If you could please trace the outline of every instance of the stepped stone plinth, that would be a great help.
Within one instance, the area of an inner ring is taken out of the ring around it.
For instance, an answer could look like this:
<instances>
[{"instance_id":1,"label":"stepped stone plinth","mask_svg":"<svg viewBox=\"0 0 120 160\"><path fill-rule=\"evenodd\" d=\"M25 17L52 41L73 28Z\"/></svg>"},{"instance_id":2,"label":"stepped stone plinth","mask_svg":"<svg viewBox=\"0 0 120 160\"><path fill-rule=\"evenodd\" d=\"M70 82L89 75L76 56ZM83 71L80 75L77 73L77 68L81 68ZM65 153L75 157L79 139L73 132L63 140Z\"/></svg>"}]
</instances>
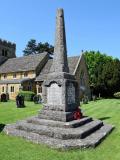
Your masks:
<instances>
[{"instance_id":1,"label":"stepped stone plinth","mask_svg":"<svg viewBox=\"0 0 120 160\"><path fill-rule=\"evenodd\" d=\"M27 139L25 140L31 141L35 143L48 145L50 147L62 150L84 148L95 147L112 131L113 127L113 126L106 124L105 124L100 120L93 120L92 118L88 117L84 117L81 119L68 122L57 121L51 120L41 119L38 117L32 117L25 120L17 122L16 124L8 125L5 127L4 131L7 134L14 136L18 136Z\"/></svg>"},{"instance_id":2,"label":"stepped stone plinth","mask_svg":"<svg viewBox=\"0 0 120 160\"><path fill-rule=\"evenodd\" d=\"M67 53L66 40L65 31L64 16L63 9L57 9L56 26L56 30L55 43L53 63L51 67L50 72L47 77L47 80L43 84L43 96L44 102L43 109L39 112L38 116L29 118L25 120L19 121L15 124L11 124L6 126L4 130L5 133L10 135L22 137L28 140L36 143L45 144L51 147L59 149L66 149L95 147L113 130L113 126L104 123L100 120L94 120L90 117L86 117L82 115L81 111L79 108L79 101L80 103L79 94L79 87L77 82L74 76L69 73L69 69L67 59Z\"/></svg>"}]
</instances>

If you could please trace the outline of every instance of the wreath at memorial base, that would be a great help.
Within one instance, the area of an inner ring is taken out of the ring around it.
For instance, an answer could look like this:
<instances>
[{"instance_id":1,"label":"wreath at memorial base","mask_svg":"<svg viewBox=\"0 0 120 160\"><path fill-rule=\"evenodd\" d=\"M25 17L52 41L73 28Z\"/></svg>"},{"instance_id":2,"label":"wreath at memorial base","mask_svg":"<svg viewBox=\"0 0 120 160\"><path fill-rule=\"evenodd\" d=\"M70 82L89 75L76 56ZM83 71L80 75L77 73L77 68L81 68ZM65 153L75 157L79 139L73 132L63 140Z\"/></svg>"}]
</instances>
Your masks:
<instances>
[{"instance_id":1,"label":"wreath at memorial base","mask_svg":"<svg viewBox=\"0 0 120 160\"><path fill-rule=\"evenodd\" d=\"M79 108L74 112L73 116L75 120L77 120L82 118L82 114L80 109Z\"/></svg>"}]
</instances>

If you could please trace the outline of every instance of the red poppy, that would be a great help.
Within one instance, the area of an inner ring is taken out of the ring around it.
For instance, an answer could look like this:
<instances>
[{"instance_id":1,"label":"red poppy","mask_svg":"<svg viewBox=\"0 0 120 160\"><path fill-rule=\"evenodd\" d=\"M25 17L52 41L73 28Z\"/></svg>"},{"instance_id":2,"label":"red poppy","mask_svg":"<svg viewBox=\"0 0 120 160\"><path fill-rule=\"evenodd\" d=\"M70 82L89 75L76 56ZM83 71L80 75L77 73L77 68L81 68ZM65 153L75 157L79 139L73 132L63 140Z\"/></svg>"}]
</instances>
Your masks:
<instances>
[{"instance_id":1,"label":"red poppy","mask_svg":"<svg viewBox=\"0 0 120 160\"><path fill-rule=\"evenodd\" d=\"M82 114L79 108L74 112L73 116L75 120L80 119L82 118Z\"/></svg>"}]
</instances>

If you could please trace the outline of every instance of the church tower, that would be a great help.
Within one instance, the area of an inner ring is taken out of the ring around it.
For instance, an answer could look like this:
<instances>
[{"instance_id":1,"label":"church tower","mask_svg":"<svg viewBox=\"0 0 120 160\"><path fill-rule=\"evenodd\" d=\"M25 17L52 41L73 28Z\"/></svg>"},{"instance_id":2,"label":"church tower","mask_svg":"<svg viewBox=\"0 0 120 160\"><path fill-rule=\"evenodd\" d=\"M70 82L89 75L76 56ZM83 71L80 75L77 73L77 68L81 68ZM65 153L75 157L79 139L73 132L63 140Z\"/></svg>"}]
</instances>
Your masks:
<instances>
[{"instance_id":1,"label":"church tower","mask_svg":"<svg viewBox=\"0 0 120 160\"><path fill-rule=\"evenodd\" d=\"M8 58L15 58L16 56L16 44L14 43L12 43L8 41L0 39L0 56Z\"/></svg>"}]
</instances>

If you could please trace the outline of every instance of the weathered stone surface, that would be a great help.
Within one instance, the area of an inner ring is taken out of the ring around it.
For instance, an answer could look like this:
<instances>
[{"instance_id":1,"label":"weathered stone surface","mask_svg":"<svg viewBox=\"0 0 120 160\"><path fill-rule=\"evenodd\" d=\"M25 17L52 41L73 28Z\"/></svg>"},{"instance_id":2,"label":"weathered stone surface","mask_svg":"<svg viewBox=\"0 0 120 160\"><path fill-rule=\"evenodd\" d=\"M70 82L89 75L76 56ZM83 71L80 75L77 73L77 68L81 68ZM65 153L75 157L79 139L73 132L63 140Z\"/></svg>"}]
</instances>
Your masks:
<instances>
[{"instance_id":1,"label":"weathered stone surface","mask_svg":"<svg viewBox=\"0 0 120 160\"><path fill-rule=\"evenodd\" d=\"M93 133L82 139L79 138L75 139L67 139L67 140L56 138L50 137L45 135L41 135L40 133L29 132L25 130L20 130L16 129L17 125L15 124L11 125L7 125L4 130L5 133L10 135L22 137L26 139L35 143L38 143L47 145L53 148L64 150L71 149L84 148L93 147L93 148L97 146L113 129L113 126L109 125L103 124L104 125ZM73 130L75 129L73 128L72 128ZM54 130L54 127L53 128Z\"/></svg>"},{"instance_id":2,"label":"weathered stone surface","mask_svg":"<svg viewBox=\"0 0 120 160\"><path fill-rule=\"evenodd\" d=\"M51 69L53 73L54 72L58 73L61 72L69 72L68 64L67 59L67 54L66 39L65 27L64 20L64 13L63 9L59 9L57 10L56 23L56 29L55 40L54 55L53 64Z\"/></svg>"},{"instance_id":3,"label":"weathered stone surface","mask_svg":"<svg viewBox=\"0 0 120 160\"><path fill-rule=\"evenodd\" d=\"M41 125L33 124L29 123L29 126L28 123L26 121L22 121L18 123L17 122L17 127L15 128L22 130L24 130L28 132L33 132L41 135L45 135L50 137L62 139L70 139L83 138L87 136L93 132L101 127L103 123L99 120L94 120L96 121L92 121L80 127L74 128L65 128L53 127Z\"/></svg>"},{"instance_id":4,"label":"weathered stone surface","mask_svg":"<svg viewBox=\"0 0 120 160\"><path fill-rule=\"evenodd\" d=\"M47 103L54 106L55 105L62 105L62 87L60 86L56 83L52 83L50 87L47 88Z\"/></svg>"},{"instance_id":5,"label":"weathered stone surface","mask_svg":"<svg viewBox=\"0 0 120 160\"><path fill-rule=\"evenodd\" d=\"M74 83L69 83L68 87L67 88L67 103L70 104L74 104L75 102L75 88L73 84Z\"/></svg>"},{"instance_id":6,"label":"weathered stone surface","mask_svg":"<svg viewBox=\"0 0 120 160\"><path fill-rule=\"evenodd\" d=\"M48 126L55 127L70 128L75 128L83 125L87 123L92 121L92 118L90 117L85 117L81 119L77 120L75 120L68 122L57 121L44 119L41 119L37 117L33 117L26 120L28 121L26 122L30 123L35 124Z\"/></svg>"},{"instance_id":7,"label":"weathered stone surface","mask_svg":"<svg viewBox=\"0 0 120 160\"><path fill-rule=\"evenodd\" d=\"M67 122L73 120L74 120L73 114L75 113L73 112L68 112L60 111L56 110L58 111L54 110L46 110L44 107L43 110L41 110L38 116L39 118L44 119L52 120L59 121Z\"/></svg>"},{"instance_id":8,"label":"weathered stone surface","mask_svg":"<svg viewBox=\"0 0 120 160\"><path fill-rule=\"evenodd\" d=\"M47 110L45 109L47 108L49 114L48 115L46 111L42 111L39 115L40 118L44 118L49 119L63 121L69 121L73 120L73 113L79 106L79 90L77 81L75 79L74 75L70 74L69 71L68 63L67 58L66 39L65 31L64 16L63 9L59 9L57 10L56 23L56 27L55 42L54 55L53 62L51 67L50 72L47 76L47 80L43 82L43 96L44 102L45 102L43 110ZM54 114L54 110L55 112L57 114ZM58 113L55 111L59 111Z\"/></svg>"}]
</instances>

